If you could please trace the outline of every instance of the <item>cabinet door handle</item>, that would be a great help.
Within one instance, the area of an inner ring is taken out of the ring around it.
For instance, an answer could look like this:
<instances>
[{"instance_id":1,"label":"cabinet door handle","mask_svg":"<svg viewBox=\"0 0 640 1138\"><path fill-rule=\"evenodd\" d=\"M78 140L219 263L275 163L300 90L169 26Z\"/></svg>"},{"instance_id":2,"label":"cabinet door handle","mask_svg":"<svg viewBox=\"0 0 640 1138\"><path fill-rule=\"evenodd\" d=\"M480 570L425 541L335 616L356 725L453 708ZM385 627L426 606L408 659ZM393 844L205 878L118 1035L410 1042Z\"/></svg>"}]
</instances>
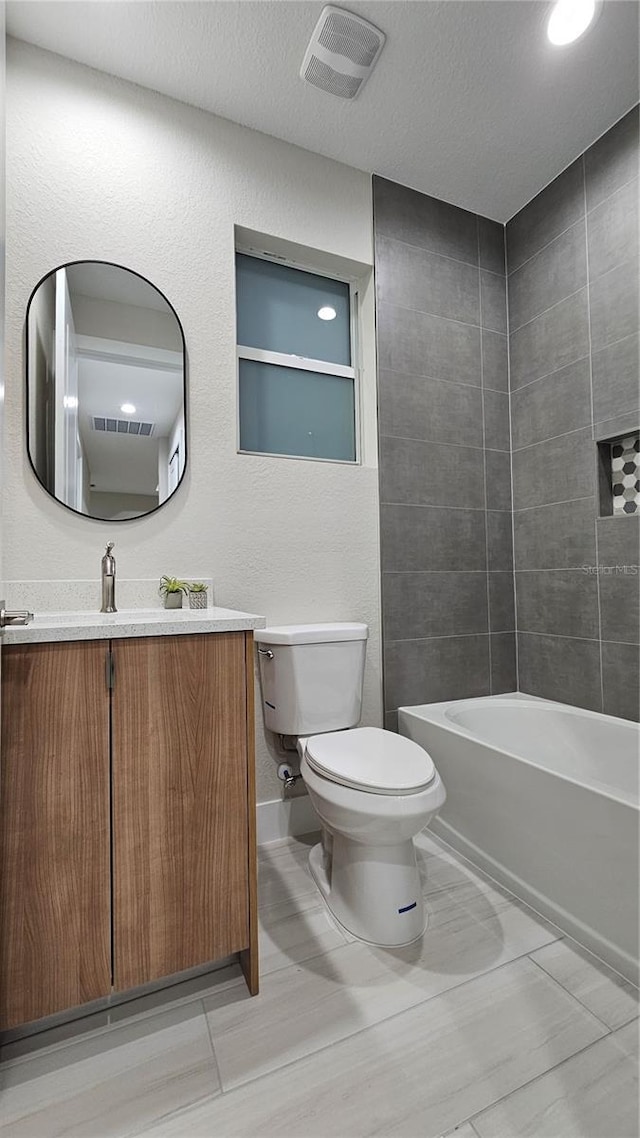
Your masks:
<instances>
[{"instance_id":1,"label":"cabinet door handle","mask_svg":"<svg viewBox=\"0 0 640 1138\"><path fill-rule=\"evenodd\" d=\"M113 690L114 686L115 672L115 664L113 652L110 648L107 652L105 663L105 667L106 685L109 690Z\"/></svg>"}]
</instances>

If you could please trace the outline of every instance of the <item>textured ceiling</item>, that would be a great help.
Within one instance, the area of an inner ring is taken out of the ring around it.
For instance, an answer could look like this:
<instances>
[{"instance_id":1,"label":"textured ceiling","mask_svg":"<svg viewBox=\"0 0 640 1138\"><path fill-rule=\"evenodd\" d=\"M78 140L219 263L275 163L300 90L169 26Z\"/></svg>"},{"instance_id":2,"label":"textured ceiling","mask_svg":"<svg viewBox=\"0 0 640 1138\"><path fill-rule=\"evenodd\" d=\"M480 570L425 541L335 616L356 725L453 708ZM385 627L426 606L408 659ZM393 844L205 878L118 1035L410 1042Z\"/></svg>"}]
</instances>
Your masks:
<instances>
[{"instance_id":1,"label":"textured ceiling","mask_svg":"<svg viewBox=\"0 0 640 1138\"><path fill-rule=\"evenodd\" d=\"M305 85L297 76L303 54L323 3L292 0L159 2L37 0L7 4L7 23L11 35L364 170L374 172L504 222L634 104L638 97L638 6L635 0L606 0L600 20L583 39L566 48L552 48L544 29L551 3L526 0L405 0L345 3L345 7L374 21L389 37L377 67L360 97L350 104Z\"/></svg>"}]
</instances>

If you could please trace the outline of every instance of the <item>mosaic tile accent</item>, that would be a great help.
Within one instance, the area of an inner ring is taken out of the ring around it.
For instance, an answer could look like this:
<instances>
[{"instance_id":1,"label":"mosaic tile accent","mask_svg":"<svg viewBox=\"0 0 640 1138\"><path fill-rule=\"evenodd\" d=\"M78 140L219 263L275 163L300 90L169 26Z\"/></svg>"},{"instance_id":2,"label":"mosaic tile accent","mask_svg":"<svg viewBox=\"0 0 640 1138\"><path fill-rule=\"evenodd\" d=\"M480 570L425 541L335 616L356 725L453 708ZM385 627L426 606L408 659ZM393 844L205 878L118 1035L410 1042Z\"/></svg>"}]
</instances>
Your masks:
<instances>
[{"instance_id":1,"label":"mosaic tile accent","mask_svg":"<svg viewBox=\"0 0 640 1138\"><path fill-rule=\"evenodd\" d=\"M640 513L640 435L636 434L616 440L611 445L611 463L613 506L613 514L629 514Z\"/></svg>"}]
</instances>

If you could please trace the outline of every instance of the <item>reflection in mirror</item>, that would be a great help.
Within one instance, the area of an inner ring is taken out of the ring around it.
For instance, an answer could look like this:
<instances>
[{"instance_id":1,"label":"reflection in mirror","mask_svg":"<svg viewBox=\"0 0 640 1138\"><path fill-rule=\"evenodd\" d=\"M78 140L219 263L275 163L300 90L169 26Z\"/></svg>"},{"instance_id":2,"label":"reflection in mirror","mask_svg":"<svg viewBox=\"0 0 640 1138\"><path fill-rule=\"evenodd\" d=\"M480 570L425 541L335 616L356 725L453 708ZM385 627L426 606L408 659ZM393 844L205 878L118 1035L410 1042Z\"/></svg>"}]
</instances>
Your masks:
<instances>
[{"instance_id":1,"label":"reflection in mirror","mask_svg":"<svg viewBox=\"0 0 640 1138\"><path fill-rule=\"evenodd\" d=\"M144 516L169 498L180 483L186 466L186 451L184 339L180 322L166 298L151 283L132 271L108 263L84 261L60 267L44 278L33 292L27 310L27 423L29 459L40 482L55 499L85 516L116 521Z\"/></svg>"}]
</instances>

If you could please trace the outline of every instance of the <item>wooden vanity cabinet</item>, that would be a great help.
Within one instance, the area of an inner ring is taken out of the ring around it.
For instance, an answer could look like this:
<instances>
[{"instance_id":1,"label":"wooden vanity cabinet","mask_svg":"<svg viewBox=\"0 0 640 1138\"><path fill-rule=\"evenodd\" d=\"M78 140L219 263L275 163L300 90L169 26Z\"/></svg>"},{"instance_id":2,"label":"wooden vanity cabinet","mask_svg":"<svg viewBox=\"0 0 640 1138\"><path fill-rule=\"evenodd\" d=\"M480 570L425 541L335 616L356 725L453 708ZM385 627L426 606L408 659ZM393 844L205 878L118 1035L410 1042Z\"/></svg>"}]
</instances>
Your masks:
<instances>
[{"instance_id":1,"label":"wooden vanity cabinet","mask_svg":"<svg viewBox=\"0 0 640 1138\"><path fill-rule=\"evenodd\" d=\"M2 766L0 772L0 1028L10 1028L179 973L238 951L250 992L258 989L256 907L252 633L216 633L12 646L2 649Z\"/></svg>"}]
</instances>

